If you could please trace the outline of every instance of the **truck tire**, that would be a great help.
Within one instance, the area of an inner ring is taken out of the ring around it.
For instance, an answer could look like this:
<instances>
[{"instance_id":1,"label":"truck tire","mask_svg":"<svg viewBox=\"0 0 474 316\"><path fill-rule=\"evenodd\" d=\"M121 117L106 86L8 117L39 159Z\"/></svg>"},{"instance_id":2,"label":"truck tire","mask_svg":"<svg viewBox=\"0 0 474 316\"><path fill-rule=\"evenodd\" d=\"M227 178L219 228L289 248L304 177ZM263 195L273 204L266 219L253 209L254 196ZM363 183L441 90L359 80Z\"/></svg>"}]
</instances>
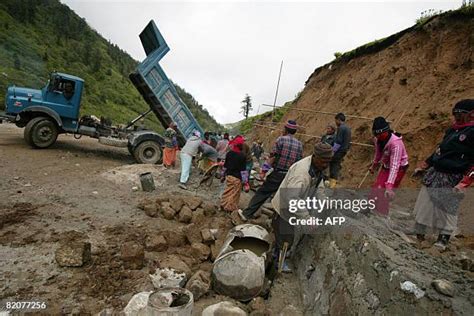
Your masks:
<instances>
[{"instance_id":1,"label":"truck tire","mask_svg":"<svg viewBox=\"0 0 474 316\"><path fill-rule=\"evenodd\" d=\"M35 117L27 122L25 126L26 126L24 130L24 138L27 144L33 147L34 147L32 139L32 129L35 124L42 120L47 119L46 117Z\"/></svg>"},{"instance_id":2,"label":"truck tire","mask_svg":"<svg viewBox=\"0 0 474 316\"><path fill-rule=\"evenodd\" d=\"M160 144L154 141L148 140L149 141L144 141L137 145L133 151L133 155L138 163L147 164L156 164L161 162L163 154L162 149Z\"/></svg>"},{"instance_id":3,"label":"truck tire","mask_svg":"<svg viewBox=\"0 0 474 316\"><path fill-rule=\"evenodd\" d=\"M58 130L57 126L55 122L49 118L43 117L38 117L31 120L27 125L25 129L25 138L28 143L31 139L31 145L35 148L47 148L54 144L58 136Z\"/></svg>"}]
</instances>

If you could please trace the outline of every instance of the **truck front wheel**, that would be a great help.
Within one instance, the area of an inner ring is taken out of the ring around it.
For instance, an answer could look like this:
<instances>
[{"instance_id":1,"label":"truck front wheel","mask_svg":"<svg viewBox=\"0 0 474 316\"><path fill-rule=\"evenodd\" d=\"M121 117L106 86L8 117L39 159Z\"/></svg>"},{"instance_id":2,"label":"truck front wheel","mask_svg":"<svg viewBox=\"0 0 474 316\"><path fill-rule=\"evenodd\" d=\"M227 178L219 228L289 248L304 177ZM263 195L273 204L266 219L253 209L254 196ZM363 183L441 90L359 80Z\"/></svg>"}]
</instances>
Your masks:
<instances>
[{"instance_id":1,"label":"truck front wheel","mask_svg":"<svg viewBox=\"0 0 474 316\"><path fill-rule=\"evenodd\" d=\"M162 154L162 149L160 144L154 141L148 140L149 141L144 141L139 144L133 151L133 155L137 162L145 164L156 164L161 162L163 153Z\"/></svg>"},{"instance_id":2,"label":"truck front wheel","mask_svg":"<svg viewBox=\"0 0 474 316\"><path fill-rule=\"evenodd\" d=\"M36 117L29 121L25 127L24 136L26 142L31 146L37 148L45 148L49 147L54 144L58 136L58 129L55 122L50 119L46 117Z\"/></svg>"}]
</instances>

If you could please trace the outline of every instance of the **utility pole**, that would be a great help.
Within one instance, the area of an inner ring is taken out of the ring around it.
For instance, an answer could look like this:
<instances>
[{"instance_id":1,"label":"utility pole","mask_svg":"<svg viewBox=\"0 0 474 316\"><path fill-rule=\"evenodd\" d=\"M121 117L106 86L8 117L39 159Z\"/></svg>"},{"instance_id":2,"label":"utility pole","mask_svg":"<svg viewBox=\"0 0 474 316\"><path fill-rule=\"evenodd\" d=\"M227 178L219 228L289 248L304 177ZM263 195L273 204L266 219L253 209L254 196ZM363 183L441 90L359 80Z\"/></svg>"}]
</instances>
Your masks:
<instances>
[{"instance_id":1,"label":"utility pole","mask_svg":"<svg viewBox=\"0 0 474 316\"><path fill-rule=\"evenodd\" d=\"M274 118L276 104L279 88L279 86L281 75L283 63L283 59L281 62L281 64L278 78L276 92L273 105L272 118L272 122L273 120L273 116Z\"/></svg>"}]
</instances>

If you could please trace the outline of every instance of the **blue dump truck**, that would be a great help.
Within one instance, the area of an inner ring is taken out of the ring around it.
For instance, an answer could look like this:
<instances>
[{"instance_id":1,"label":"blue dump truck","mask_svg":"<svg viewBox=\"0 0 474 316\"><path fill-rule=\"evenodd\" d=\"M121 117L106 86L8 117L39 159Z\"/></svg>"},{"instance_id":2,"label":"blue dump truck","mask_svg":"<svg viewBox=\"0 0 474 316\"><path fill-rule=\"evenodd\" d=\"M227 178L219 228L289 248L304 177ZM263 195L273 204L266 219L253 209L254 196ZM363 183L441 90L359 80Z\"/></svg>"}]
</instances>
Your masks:
<instances>
[{"instance_id":1,"label":"blue dump truck","mask_svg":"<svg viewBox=\"0 0 474 316\"><path fill-rule=\"evenodd\" d=\"M177 125L178 143L182 146L195 129L202 133L202 129L188 108L180 98L174 86L158 63L170 49L152 19L140 34L140 38L147 56L145 60L139 64L136 70L130 75L130 79L150 107L148 111L143 113L126 125L120 127L112 126L107 120L88 115L80 117L80 111L81 99L84 88L84 80L72 75L56 72L51 73L49 81L43 89L39 90L13 86L8 87L5 99L5 112L0 113L0 118L14 123L19 127L24 128L24 138L27 144L35 148L47 148L54 144L59 133L72 133L77 139L84 135L98 139L101 144L119 147L126 147L138 163L160 163L162 159L162 147L164 143L163 137L154 131L146 130L138 130L134 124L152 111L166 129L173 120Z\"/></svg>"}]
</instances>

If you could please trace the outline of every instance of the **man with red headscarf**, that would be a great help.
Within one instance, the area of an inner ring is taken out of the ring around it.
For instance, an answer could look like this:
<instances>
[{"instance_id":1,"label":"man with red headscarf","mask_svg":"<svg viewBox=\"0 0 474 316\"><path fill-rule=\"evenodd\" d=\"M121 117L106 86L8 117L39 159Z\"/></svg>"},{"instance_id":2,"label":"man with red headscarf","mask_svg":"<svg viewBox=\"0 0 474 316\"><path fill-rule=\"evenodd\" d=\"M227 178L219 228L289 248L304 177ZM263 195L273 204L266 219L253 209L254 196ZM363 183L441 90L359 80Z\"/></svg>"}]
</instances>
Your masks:
<instances>
[{"instance_id":1,"label":"man with red headscarf","mask_svg":"<svg viewBox=\"0 0 474 316\"><path fill-rule=\"evenodd\" d=\"M242 152L242 148L245 141L243 137L239 135L229 142L230 151L226 154L224 166L226 175L225 189L221 198L221 208L229 212L238 210L238 203L240 198L240 194L242 186L242 176L246 169L246 157Z\"/></svg>"}]
</instances>

